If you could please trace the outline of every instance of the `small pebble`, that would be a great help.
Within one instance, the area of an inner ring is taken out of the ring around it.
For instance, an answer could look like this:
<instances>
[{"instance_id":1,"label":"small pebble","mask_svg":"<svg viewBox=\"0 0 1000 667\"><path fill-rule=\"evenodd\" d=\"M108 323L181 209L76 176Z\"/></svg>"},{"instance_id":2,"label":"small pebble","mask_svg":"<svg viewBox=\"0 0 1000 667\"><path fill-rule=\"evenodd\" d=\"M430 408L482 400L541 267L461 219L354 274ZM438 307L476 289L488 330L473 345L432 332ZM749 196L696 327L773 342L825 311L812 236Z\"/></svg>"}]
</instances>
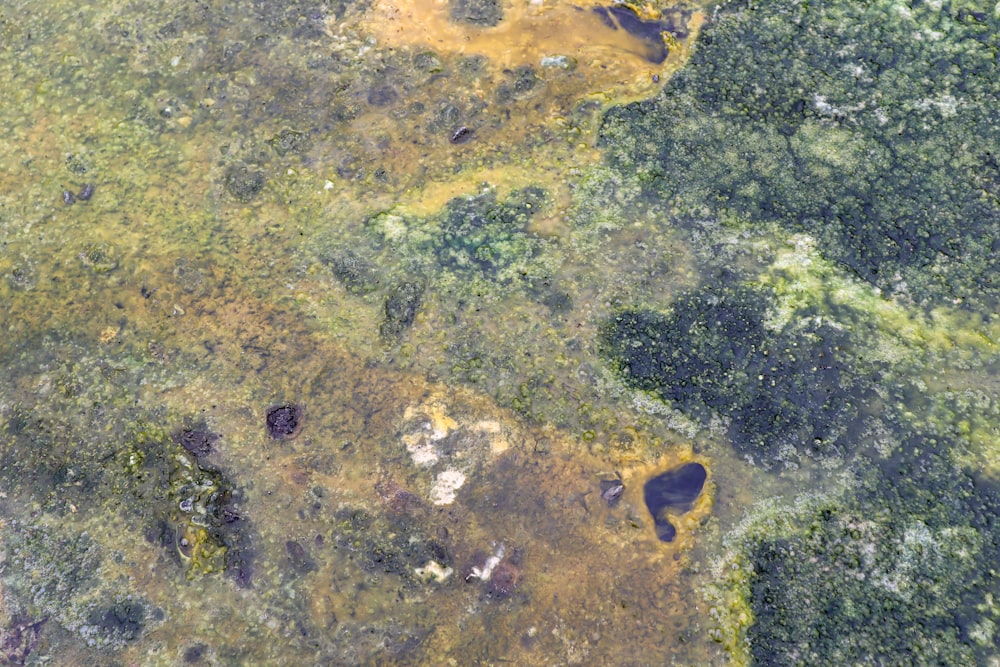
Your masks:
<instances>
[{"instance_id":1,"label":"small pebble","mask_svg":"<svg viewBox=\"0 0 1000 667\"><path fill-rule=\"evenodd\" d=\"M67 190L63 190L62 197L64 204L68 205L72 205L76 200L76 196L71 192Z\"/></svg>"},{"instance_id":2,"label":"small pebble","mask_svg":"<svg viewBox=\"0 0 1000 667\"><path fill-rule=\"evenodd\" d=\"M625 488L621 480L616 479L614 480L600 480L601 496L609 506L614 506L621 498Z\"/></svg>"},{"instance_id":3,"label":"small pebble","mask_svg":"<svg viewBox=\"0 0 1000 667\"><path fill-rule=\"evenodd\" d=\"M92 184L86 184L81 190L76 197L81 201L89 201L92 197L96 187Z\"/></svg>"},{"instance_id":4,"label":"small pebble","mask_svg":"<svg viewBox=\"0 0 1000 667\"><path fill-rule=\"evenodd\" d=\"M297 435L301 427L301 410L298 406L290 404L286 404L269 409L266 416L266 424L268 433L272 439L288 439Z\"/></svg>"},{"instance_id":5,"label":"small pebble","mask_svg":"<svg viewBox=\"0 0 1000 667\"><path fill-rule=\"evenodd\" d=\"M468 142L473 138L474 132L473 130L465 126L461 126L452 134L449 140L452 144L462 144Z\"/></svg>"}]
</instances>

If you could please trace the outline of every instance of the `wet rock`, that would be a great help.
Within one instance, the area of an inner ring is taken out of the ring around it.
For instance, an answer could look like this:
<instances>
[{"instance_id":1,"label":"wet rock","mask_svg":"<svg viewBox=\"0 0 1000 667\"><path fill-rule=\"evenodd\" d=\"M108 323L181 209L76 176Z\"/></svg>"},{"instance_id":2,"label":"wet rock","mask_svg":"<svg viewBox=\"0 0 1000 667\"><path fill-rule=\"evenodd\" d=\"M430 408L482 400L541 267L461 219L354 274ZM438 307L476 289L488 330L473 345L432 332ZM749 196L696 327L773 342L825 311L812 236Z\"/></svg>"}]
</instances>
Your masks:
<instances>
[{"instance_id":1,"label":"wet rock","mask_svg":"<svg viewBox=\"0 0 1000 667\"><path fill-rule=\"evenodd\" d=\"M654 530L659 540L663 542L672 542L676 537L676 527L666 518L661 516L659 517L654 517Z\"/></svg>"},{"instance_id":2,"label":"wet rock","mask_svg":"<svg viewBox=\"0 0 1000 667\"><path fill-rule=\"evenodd\" d=\"M260 171L249 169L245 166L231 168L227 173L224 179L224 185L229 193L238 200L245 203L251 201L263 190L266 180L264 174Z\"/></svg>"},{"instance_id":3,"label":"wet rock","mask_svg":"<svg viewBox=\"0 0 1000 667\"><path fill-rule=\"evenodd\" d=\"M187 648L183 654L183 659L186 664L195 664L201 661L204 656L206 655L208 647L202 643L198 643Z\"/></svg>"},{"instance_id":4,"label":"wet rock","mask_svg":"<svg viewBox=\"0 0 1000 667\"><path fill-rule=\"evenodd\" d=\"M460 126L450 135L449 140L451 144L463 144L471 141L474 136L474 130L471 129L465 126Z\"/></svg>"},{"instance_id":5,"label":"wet rock","mask_svg":"<svg viewBox=\"0 0 1000 667\"><path fill-rule=\"evenodd\" d=\"M326 256L321 256L320 260L329 266L334 275L347 291L353 294L365 294L377 288L379 283L378 272L373 264L350 250L342 250Z\"/></svg>"},{"instance_id":6,"label":"wet rock","mask_svg":"<svg viewBox=\"0 0 1000 667\"><path fill-rule=\"evenodd\" d=\"M665 542L673 541L676 535L676 529L666 516L667 513L682 514L690 510L701 493L707 478L707 471L701 463L691 462L668 471L647 481L644 487L644 499L648 510L653 517L658 538Z\"/></svg>"},{"instance_id":7,"label":"wet rock","mask_svg":"<svg viewBox=\"0 0 1000 667\"><path fill-rule=\"evenodd\" d=\"M486 27L496 26L503 18L503 10L500 0L450 0L450 17L454 22L466 23Z\"/></svg>"},{"instance_id":8,"label":"wet rock","mask_svg":"<svg viewBox=\"0 0 1000 667\"><path fill-rule=\"evenodd\" d=\"M266 425L268 434L271 438L280 440L294 438L301 430L302 412L300 407L293 404L285 404L268 409L266 416Z\"/></svg>"},{"instance_id":9,"label":"wet rock","mask_svg":"<svg viewBox=\"0 0 1000 667\"><path fill-rule=\"evenodd\" d=\"M33 289L37 284L37 271L31 263L26 261L12 267L6 277L9 285L15 290L26 291Z\"/></svg>"},{"instance_id":10,"label":"wet rock","mask_svg":"<svg viewBox=\"0 0 1000 667\"><path fill-rule=\"evenodd\" d=\"M614 506L620 499L625 489L624 484L618 479L612 480L600 480L601 495L602 499L606 501L609 506Z\"/></svg>"},{"instance_id":11,"label":"wet rock","mask_svg":"<svg viewBox=\"0 0 1000 667\"><path fill-rule=\"evenodd\" d=\"M205 456L212 452L214 443L219 440L220 436L204 429L198 428L192 429L184 429L175 433L172 437L174 441L196 457L200 457Z\"/></svg>"},{"instance_id":12,"label":"wet rock","mask_svg":"<svg viewBox=\"0 0 1000 667\"><path fill-rule=\"evenodd\" d=\"M97 273L109 273L117 268L119 264L118 259L118 250L112 243L93 243L86 245L80 255L80 259L85 266Z\"/></svg>"},{"instance_id":13,"label":"wet rock","mask_svg":"<svg viewBox=\"0 0 1000 667\"><path fill-rule=\"evenodd\" d=\"M664 510L669 510L676 513L683 513L689 511L700 494L707 478L707 472L702 464L695 462L690 462L655 477L646 482L644 489L644 495L646 504L652 514L657 515Z\"/></svg>"},{"instance_id":14,"label":"wet rock","mask_svg":"<svg viewBox=\"0 0 1000 667\"><path fill-rule=\"evenodd\" d=\"M232 536L232 540L228 541L224 562L224 567L227 574L236 584L240 588L246 589L251 588L254 571L254 551L248 537L245 533L238 533Z\"/></svg>"}]
</instances>

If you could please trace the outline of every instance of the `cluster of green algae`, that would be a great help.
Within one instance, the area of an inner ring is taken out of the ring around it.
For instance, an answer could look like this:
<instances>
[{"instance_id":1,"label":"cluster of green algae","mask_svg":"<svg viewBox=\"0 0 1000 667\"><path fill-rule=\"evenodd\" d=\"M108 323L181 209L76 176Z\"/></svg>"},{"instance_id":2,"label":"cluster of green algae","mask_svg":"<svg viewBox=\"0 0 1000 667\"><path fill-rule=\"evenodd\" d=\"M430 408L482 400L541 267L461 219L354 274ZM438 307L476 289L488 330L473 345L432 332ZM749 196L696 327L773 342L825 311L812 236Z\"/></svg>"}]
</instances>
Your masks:
<instances>
[{"instance_id":1,"label":"cluster of green algae","mask_svg":"<svg viewBox=\"0 0 1000 667\"><path fill-rule=\"evenodd\" d=\"M984 454L973 445L990 444L992 397L987 387L971 405L966 392L926 390L924 382L936 374L982 374L994 364L992 342L969 340L992 327L973 322L991 301L989 238L996 187L991 185L989 112L982 103L993 74L978 75L979 45L997 33L992 9L825 4L818 9L769 3L759 7L727 6L711 26L695 60L657 101L615 112L605 125L607 148L616 158L583 180L570 218L576 227L562 248L534 237L523 225L472 224L476 247L446 239L449 210L498 208L488 194L456 199L440 216L403 218L406 236L389 238L384 215L336 235L373 244L371 268L334 243L335 260L314 270L328 271L368 308L366 336L389 321L390 342L402 337L403 364L475 383L529 416L591 433L575 404L592 403L604 419L627 397L602 370L594 341L625 312L649 314L646 340L686 341L671 323L705 321L713 306L737 302L754 309L735 341L747 358L762 348L808 400L787 395L772 413L794 451L766 437L768 426L738 416L766 395L748 390L748 376L737 380L691 371L719 351L711 333L680 349L687 361L659 364L660 374L622 385L649 391L698 421L713 411L728 419L731 440L764 464L781 466L815 455L860 471L873 455L876 469L796 512L779 503L756 511L744 532L730 536L742 601L720 594L726 604L751 611L749 630L729 617L719 637L761 664L785 664L811 650L858 660L887 645L883 636L858 631L875 613L888 617L887 635L915 619L933 629L920 636L920 661L968 662L990 653L992 608L983 555L990 553L993 506L987 483L969 487L956 461L978 462ZM238 201L256 202L282 188L289 200L302 193L278 179L273 162L246 142L227 171L219 170L220 191ZM859 75L828 63L829 53L808 45L833 33L846 45L840 57L856 59L846 46L867 43L884 59L889 46L898 47L872 95L888 118L861 113ZM578 266L603 260L624 276L593 312L585 310L568 295L585 292L598 274ZM810 268L778 267L791 233L816 237L825 256L806 253ZM850 380L812 375L814 343L833 340L829 353ZM398 284L429 284L417 317L391 305ZM305 147L277 130L260 133L257 144L294 154ZM541 257L550 261L543 272L512 270L497 286L488 278ZM443 343L426 332L438 327L475 332ZM834 406L833 424L811 424L813 406ZM976 164L962 165L961 145L987 146ZM804 71L758 60L788 51ZM109 246L96 244L85 256L100 273ZM572 340L568 313L589 321L584 337ZM950 495L955 505L934 511L927 489ZM856 513L872 505L884 510L868 523L857 527ZM877 37L840 33L844 25L883 29ZM809 561L800 556L839 548L849 556ZM525 316L521 325L496 324L511 307ZM696 286L714 280L720 266L738 275L722 277L720 290ZM652 258L671 266L656 273L633 267ZM624 366L613 337L607 337L612 369ZM694 397L675 395L684 380L702 384ZM633 225L640 253L619 249ZM949 432L958 415L979 435ZM789 77L785 96L771 84L776 71ZM194 291L201 283L186 270L174 274ZM915 80L931 88L922 99L907 91ZM355 283L347 266L376 277ZM573 366L573 373L546 370L553 361ZM974 63L949 74L957 55ZM949 601L932 607L920 602L932 594ZM875 544L875 559L850 559ZM512 281L537 300L528 308ZM834 201L848 210L823 211L821 202ZM164 123L162 108L141 122ZM958 298L973 316L949 310ZM655 430L658 415L635 417ZM880 202L882 212L863 211L866 201ZM658 248L677 248L671 256L655 258ZM847 22L841 13L870 12ZM919 189L895 178L920 179ZM679 263L695 265L691 273L676 270ZM808 639L819 631L831 644ZM899 587L915 581L920 594ZM883 300L867 283L894 297ZM769 82L755 87L751 74ZM755 302L772 289L778 296ZM302 208L319 216L314 203Z\"/></svg>"},{"instance_id":2,"label":"cluster of green algae","mask_svg":"<svg viewBox=\"0 0 1000 667\"><path fill-rule=\"evenodd\" d=\"M998 10L982 3L765 3L732 3L720 10L688 65L656 99L612 110L603 127L604 143L617 170L636 174L645 194L663 202L666 215L722 257L701 253L715 275L659 312L641 303L621 311L606 325L606 346L624 382L701 418L721 414L731 443L755 461L795 468L808 456L819 460L811 488L756 502L738 528L723 536L706 589L717 625L712 634L740 662L771 665L844 664L987 664L997 656L995 564L997 521L995 390L967 383L966 373L988 377L996 362L996 243L1000 218L997 111ZM734 264L726 245L736 239L759 246ZM760 390L777 370L775 388Z\"/></svg>"}]
</instances>

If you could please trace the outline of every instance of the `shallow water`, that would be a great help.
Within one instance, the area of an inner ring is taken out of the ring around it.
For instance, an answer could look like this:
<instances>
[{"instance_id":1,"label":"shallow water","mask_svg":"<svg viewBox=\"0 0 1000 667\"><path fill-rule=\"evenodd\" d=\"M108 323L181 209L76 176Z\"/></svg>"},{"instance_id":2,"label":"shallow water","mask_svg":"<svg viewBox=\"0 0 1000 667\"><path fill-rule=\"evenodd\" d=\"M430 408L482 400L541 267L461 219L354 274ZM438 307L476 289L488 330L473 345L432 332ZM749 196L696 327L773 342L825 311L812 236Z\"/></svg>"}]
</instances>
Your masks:
<instances>
[{"instance_id":1,"label":"shallow water","mask_svg":"<svg viewBox=\"0 0 1000 667\"><path fill-rule=\"evenodd\" d=\"M930 387L926 396L907 384L885 398L947 414L951 392L978 386L988 407L998 388L981 382L996 360L996 323L949 311L928 316L887 301L826 266L809 243L775 232L704 231L709 243L664 222L666 203L647 200L604 164L596 130L606 108L653 96L686 61L707 16L698 6L668 7L641 17L664 21L668 59L653 63L649 41L606 25L587 3L508 5L497 28L456 21L440 3L231 3L220 0L189 5L20 3L0 13L0 80L6 80L0 128L0 325L2 600L0 627L23 634L12 664L339 664L704 665L745 661L746 601L737 600L717 568L749 506L777 498L843 491L843 461L785 463L780 476L727 445L724 419L706 424L622 383L600 354L602 326L625 304L664 309L721 263L760 273L793 309L811 281L824 283L831 303L862 303L880 319L876 357ZM642 496L645 481L693 460L708 468L705 490L671 520L677 539L661 542ZM269 410L294 405L300 429L268 433ZM966 425L972 445L994 442L989 417ZM960 455L982 467L992 466L990 446L969 446ZM611 481L625 486L620 499L601 497ZM879 437L870 430L855 437L877 450Z\"/></svg>"}]
</instances>

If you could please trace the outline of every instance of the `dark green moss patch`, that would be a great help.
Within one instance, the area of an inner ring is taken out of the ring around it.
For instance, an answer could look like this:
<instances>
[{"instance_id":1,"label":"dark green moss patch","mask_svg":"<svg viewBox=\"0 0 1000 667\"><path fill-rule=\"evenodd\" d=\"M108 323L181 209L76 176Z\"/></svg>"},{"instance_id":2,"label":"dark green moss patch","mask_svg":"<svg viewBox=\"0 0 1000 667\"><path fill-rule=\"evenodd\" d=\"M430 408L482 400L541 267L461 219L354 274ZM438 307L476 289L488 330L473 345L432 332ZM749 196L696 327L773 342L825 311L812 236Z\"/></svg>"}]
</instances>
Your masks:
<instances>
[{"instance_id":1,"label":"dark green moss patch","mask_svg":"<svg viewBox=\"0 0 1000 667\"><path fill-rule=\"evenodd\" d=\"M922 303L993 304L1000 293L1000 256L995 239L1000 238L1000 168L1000 126L995 121L995 101L1000 95L1000 68L996 56L1000 35L1000 16L995 11L971 12L961 3L906 5L906 11L881 3L832 2L804 3L772 0L758 3L732 2L704 31L690 63L672 79L659 98L615 109L604 119L603 142L621 174L641 179L649 191L697 217L706 207L720 217L730 211L755 224L779 223L787 229L814 235L825 253L871 284Z\"/></svg>"},{"instance_id":2,"label":"dark green moss patch","mask_svg":"<svg viewBox=\"0 0 1000 667\"><path fill-rule=\"evenodd\" d=\"M970 665L988 663L987 656L995 654L998 638L994 636L997 610L990 602L998 593L992 570L1000 540L1000 502L992 485L978 485L942 457L932 454L909 458L903 470L894 465L867 465L858 497L817 509L794 536L758 539L749 556L752 569L750 588L754 620L748 634L754 665L869 664ZM915 449L930 451L939 445L916 435Z\"/></svg>"},{"instance_id":3,"label":"dark green moss patch","mask_svg":"<svg viewBox=\"0 0 1000 667\"><path fill-rule=\"evenodd\" d=\"M680 296L667 314L639 309L619 312L605 327L603 348L627 385L649 391L699 419L707 420L717 413L730 419L729 437L734 445L744 452L763 456L765 462L788 459L788 449L807 455L827 456L838 453L847 442L841 437L859 416L859 407L874 389L877 368L854 369L849 351L855 345L848 333L805 312L779 331L770 331L763 326L773 299L765 290L739 285L728 287L707 287Z\"/></svg>"},{"instance_id":4,"label":"dark green moss patch","mask_svg":"<svg viewBox=\"0 0 1000 667\"><path fill-rule=\"evenodd\" d=\"M440 236L432 243L440 265L462 272L478 272L493 276L516 261L529 258L539 251L537 240L527 232L526 227L531 217L540 210L545 198L544 191L536 187L516 191L504 202L498 202L494 190L488 190L478 196L456 198L449 202L440 223Z\"/></svg>"}]
</instances>

